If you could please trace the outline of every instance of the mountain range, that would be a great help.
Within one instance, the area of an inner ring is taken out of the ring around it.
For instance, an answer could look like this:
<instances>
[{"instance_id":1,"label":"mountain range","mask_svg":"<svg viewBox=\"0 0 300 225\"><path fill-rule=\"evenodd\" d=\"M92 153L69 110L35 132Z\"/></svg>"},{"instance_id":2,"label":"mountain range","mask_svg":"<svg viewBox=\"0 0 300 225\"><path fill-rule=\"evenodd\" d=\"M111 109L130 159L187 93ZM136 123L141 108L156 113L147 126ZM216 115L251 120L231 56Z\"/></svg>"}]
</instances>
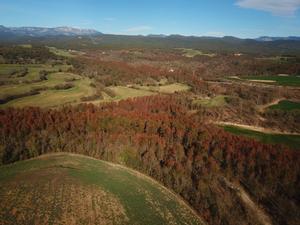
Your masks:
<instances>
[{"instance_id":1,"label":"mountain range","mask_svg":"<svg viewBox=\"0 0 300 225\"><path fill-rule=\"evenodd\" d=\"M299 36L295 36L281 37L273 37L267 36L264 36L257 38L254 40L266 42L273 41L278 41L282 40L291 41L300 41L300 37Z\"/></svg>"},{"instance_id":2,"label":"mountain range","mask_svg":"<svg viewBox=\"0 0 300 225\"><path fill-rule=\"evenodd\" d=\"M98 35L102 33L92 29L83 29L64 26L64 27L47 28L43 27L9 27L1 26L0 24L0 36L8 36L12 35L23 36L40 37L49 36L73 36Z\"/></svg>"},{"instance_id":3,"label":"mountain range","mask_svg":"<svg viewBox=\"0 0 300 225\"><path fill-rule=\"evenodd\" d=\"M59 27L50 28L42 27L6 27L0 24L0 37L10 36L14 36L27 37L25 36L34 37L60 36L91 36L102 35L103 33L93 29L83 29L65 26ZM300 36L277 37L265 36L259 37L253 40L264 42L275 41L287 40L285 41L300 41ZM174 37L203 38L207 39L211 38L215 38L217 37L201 36L203 37L192 36L174 35L176 34L171 35L157 34L150 34L146 37L154 37L159 38ZM224 39L232 38L235 39L241 39L236 37L225 36Z\"/></svg>"},{"instance_id":4,"label":"mountain range","mask_svg":"<svg viewBox=\"0 0 300 225\"><path fill-rule=\"evenodd\" d=\"M84 49L93 49L97 48L106 49L159 48L185 48L198 49L205 52L216 52L220 53L237 52L248 54L256 54L295 55L300 55L300 37L269 37L265 36L254 39L243 39L231 36L218 37L198 36L185 36L176 34L170 35L158 34L160 35L151 34L146 36L140 35L125 35L105 34L93 29L83 29L68 27L45 28L43 27L6 27L0 25L0 45L11 44L37 44L77 50Z\"/></svg>"}]
</instances>

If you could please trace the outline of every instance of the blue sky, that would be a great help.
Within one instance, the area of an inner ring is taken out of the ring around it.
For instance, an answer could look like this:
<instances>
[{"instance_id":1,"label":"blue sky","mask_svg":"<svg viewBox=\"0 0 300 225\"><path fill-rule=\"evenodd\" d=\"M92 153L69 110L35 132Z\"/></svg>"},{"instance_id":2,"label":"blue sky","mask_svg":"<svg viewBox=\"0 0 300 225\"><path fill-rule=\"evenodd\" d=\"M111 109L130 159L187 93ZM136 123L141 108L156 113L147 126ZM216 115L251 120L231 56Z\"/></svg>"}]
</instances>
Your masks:
<instances>
[{"instance_id":1,"label":"blue sky","mask_svg":"<svg viewBox=\"0 0 300 225\"><path fill-rule=\"evenodd\" d=\"M0 24L7 26L41 26L46 27L69 26L84 28L92 28L105 33L122 34L126 34L130 35L137 34L175 34L204 36L219 36L230 35L244 38L248 37L251 38L265 35L272 36L300 36L300 0L53 0L49 1L37 0L0 0Z\"/></svg>"}]
</instances>

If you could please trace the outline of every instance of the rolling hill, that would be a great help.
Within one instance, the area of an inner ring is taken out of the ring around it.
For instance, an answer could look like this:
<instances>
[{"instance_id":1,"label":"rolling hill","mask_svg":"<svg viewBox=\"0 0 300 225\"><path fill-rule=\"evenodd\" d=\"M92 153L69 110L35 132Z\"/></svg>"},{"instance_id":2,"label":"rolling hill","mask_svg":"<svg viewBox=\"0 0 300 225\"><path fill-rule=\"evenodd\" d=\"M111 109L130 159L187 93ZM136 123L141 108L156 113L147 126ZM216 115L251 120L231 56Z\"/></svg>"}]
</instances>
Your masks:
<instances>
[{"instance_id":1,"label":"rolling hill","mask_svg":"<svg viewBox=\"0 0 300 225\"><path fill-rule=\"evenodd\" d=\"M34 159L0 167L0 194L1 198L0 209L0 224L123 224L204 224L198 216L177 196L153 180L139 173L121 166L79 155L61 153L41 156Z\"/></svg>"}]
</instances>

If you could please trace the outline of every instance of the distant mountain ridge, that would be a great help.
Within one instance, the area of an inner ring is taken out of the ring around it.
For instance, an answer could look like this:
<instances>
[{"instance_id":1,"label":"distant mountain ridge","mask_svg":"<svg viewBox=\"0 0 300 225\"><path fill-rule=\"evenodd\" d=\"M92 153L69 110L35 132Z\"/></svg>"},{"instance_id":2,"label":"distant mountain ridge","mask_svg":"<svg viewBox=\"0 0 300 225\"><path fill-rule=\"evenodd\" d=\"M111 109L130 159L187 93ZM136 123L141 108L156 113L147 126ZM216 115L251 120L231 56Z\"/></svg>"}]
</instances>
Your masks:
<instances>
[{"instance_id":1,"label":"distant mountain ridge","mask_svg":"<svg viewBox=\"0 0 300 225\"><path fill-rule=\"evenodd\" d=\"M102 33L94 29L84 29L65 26L51 28L45 27L6 27L0 24L0 37L17 36L43 37L50 36L85 36L102 35ZM218 37L208 36L188 36L177 34L166 35L164 34L150 34L145 37L168 38L166 37L175 38L173 37L180 38L191 38L214 39L223 39L228 40L230 39L234 41L243 40L253 40L262 42L279 41L300 41L300 36L277 37L267 36L263 36L256 38L248 38L244 39L231 36ZM143 36L142 34L138 36Z\"/></svg>"},{"instance_id":2,"label":"distant mountain ridge","mask_svg":"<svg viewBox=\"0 0 300 225\"><path fill-rule=\"evenodd\" d=\"M274 37L266 36L262 36L260 37L255 39L255 40L260 41L266 42L271 41L283 41L281 40L290 41L300 41L300 36L296 36L280 37Z\"/></svg>"},{"instance_id":3,"label":"distant mountain ridge","mask_svg":"<svg viewBox=\"0 0 300 225\"><path fill-rule=\"evenodd\" d=\"M140 35L127 35L105 34L95 30L89 29L83 29L68 27L45 28L41 27L20 27L20 28L0 26L0 45L11 44L37 44L57 47L59 48L80 50L81 49L95 49L99 48L106 49L119 49L142 48L187 48L198 49L205 52L234 53L256 54L291 55L300 55L300 37L262 37L255 39L244 39L231 36L217 37L201 36L185 36L177 34L167 35L160 34Z\"/></svg>"},{"instance_id":4,"label":"distant mountain ridge","mask_svg":"<svg viewBox=\"0 0 300 225\"><path fill-rule=\"evenodd\" d=\"M64 26L64 27L47 28L43 27L9 27L1 26L0 24L0 35L3 36L15 35L20 36L42 37L47 36L77 36L94 35L98 35L102 33L92 29L83 29Z\"/></svg>"}]
</instances>

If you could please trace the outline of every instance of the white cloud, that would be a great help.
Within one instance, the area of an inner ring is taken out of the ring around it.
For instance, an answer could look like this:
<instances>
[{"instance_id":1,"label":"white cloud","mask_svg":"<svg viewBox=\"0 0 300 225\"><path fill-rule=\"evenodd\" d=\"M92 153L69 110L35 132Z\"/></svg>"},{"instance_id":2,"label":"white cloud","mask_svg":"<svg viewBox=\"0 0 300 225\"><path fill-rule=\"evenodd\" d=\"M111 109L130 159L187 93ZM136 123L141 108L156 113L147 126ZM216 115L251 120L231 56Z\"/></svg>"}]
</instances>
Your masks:
<instances>
[{"instance_id":1,"label":"white cloud","mask_svg":"<svg viewBox=\"0 0 300 225\"><path fill-rule=\"evenodd\" d=\"M125 30L125 32L130 33L136 33L148 31L152 30L152 27L144 25L140 26L138 26L129 28Z\"/></svg>"},{"instance_id":2,"label":"white cloud","mask_svg":"<svg viewBox=\"0 0 300 225\"><path fill-rule=\"evenodd\" d=\"M237 0L236 5L237 5L244 8L248 8L270 12L274 15L285 16L293 16L295 13L300 7L300 0Z\"/></svg>"}]
</instances>

